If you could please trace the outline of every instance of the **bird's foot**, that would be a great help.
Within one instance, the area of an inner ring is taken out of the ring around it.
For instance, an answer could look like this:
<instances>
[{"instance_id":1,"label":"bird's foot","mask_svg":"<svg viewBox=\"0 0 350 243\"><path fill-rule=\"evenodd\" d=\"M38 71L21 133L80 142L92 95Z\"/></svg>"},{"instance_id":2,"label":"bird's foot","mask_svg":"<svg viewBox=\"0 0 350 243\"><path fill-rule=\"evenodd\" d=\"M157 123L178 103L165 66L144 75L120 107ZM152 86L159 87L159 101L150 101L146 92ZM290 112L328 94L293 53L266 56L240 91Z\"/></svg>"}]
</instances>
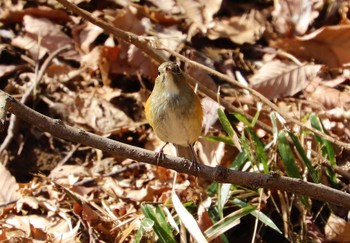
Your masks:
<instances>
[{"instance_id":1,"label":"bird's foot","mask_svg":"<svg viewBox=\"0 0 350 243\"><path fill-rule=\"evenodd\" d=\"M164 152L163 151L166 145L167 147L168 143L167 141L156 154L156 162L158 167L160 161L164 160L165 156Z\"/></svg>"}]
</instances>

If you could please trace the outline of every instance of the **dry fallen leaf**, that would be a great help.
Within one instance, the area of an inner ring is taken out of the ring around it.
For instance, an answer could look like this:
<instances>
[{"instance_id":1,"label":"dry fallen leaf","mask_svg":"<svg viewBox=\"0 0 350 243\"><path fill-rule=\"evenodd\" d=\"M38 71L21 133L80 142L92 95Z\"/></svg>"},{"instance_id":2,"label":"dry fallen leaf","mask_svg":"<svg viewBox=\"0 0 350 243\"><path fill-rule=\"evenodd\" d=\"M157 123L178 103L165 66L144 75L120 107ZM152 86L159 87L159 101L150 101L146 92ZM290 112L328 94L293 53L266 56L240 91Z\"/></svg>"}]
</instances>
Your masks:
<instances>
[{"instance_id":1,"label":"dry fallen leaf","mask_svg":"<svg viewBox=\"0 0 350 243\"><path fill-rule=\"evenodd\" d=\"M295 33L299 35L304 34L308 30L309 26L319 14L316 10L318 8L323 4L323 1L293 0L285 0L283 1L276 1L274 5L275 9L272 13L273 19L274 17L273 23L275 28L278 32L282 34L286 34Z\"/></svg>"},{"instance_id":2,"label":"dry fallen leaf","mask_svg":"<svg viewBox=\"0 0 350 243\"><path fill-rule=\"evenodd\" d=\"M174 0L149 0L149 2L150 2L156 6L156 7L165 12L169 12L173 14L174 14L179 11L180 11L178 7L176 5L176 1Z\"/></svg>"},{"instance_id":3,"label":"dry fallen leaf","mask_svg":"<svg viewBox=\"0 0 350 243\"><path fill-rule=\"evenodd\" d=\"M78 92L70 94L64 93L55 93L54 97L55 101L50 101L50 105L55 114L68 121L68 122L84 128L99 134L108 135L117 128L128 127L132 124L132 120L126 115L127 114L105 98L111 98L118 94L118 91L113 92L113 89L106 86L104 86L100 88L89 87L83 92Z\"/></svg>"},{"instance_id":4,"label":"dry fallen leaf","mask_svg":"<svg viewBox=\"0 0 350 243\"><path fill-rule=\"evenodd\" d=\"M24 31L26 31L24 35L15 37L12 41L12 45L19 47L30 52L32 57L36 59L37 57L41 58L48 52L52 52L66 45L73 43L71 39L60 29L60 27L48 19L44 18L36 18L29 15L25 15L23 19ZM67 58L76 59L76 52L72 51L63 54Z\"/></svg>"},{"instance_id":5,"label":"dry fallen leaf","mask_svg":"<svg viewBox=\"0 0 350 243\"><path fill-rule=\"evenodd\" d=\"M323 83L316 82L312 82L312 85L307 86L306 90L304 91L307 93L306 97L307 99L312 101L317 104L321 105L329 109L331 109L337 107L348 109L350 104L350 93L346 91L342 91L334 88L323 85Z\"/></svg>"},{"instance_id":6,"label":"dry fallen leaf","mask_svg":"<svg viewBox=\"0 0 350 243\"><path fill-rule=\"evenodd\" d=\"M10 73L11 73L16 69L16 65L1 65L0 63L0 78L1 78L9 74Z\"/></svg>"},{"instance_id":7,"label":"dry fallen leaf","mask_svg":"<svg viewBox=\"0 0 350 243\"><path fill-rule=\"evenodd\" d=\"M272 46L280 48L300 58L307 60L316 60L317 62L325 64L331 67L339 67L344 65L350 62L350 25L338 25L336 26L329 26L323 27L309 34L299 38L295 38L291 39L286 38L278 40L277 42L272 44Z\"/></svg>"},{"instance_id":8,"label":"dry fallen leaf","mask_svg":"<svg viewBox=\"0 0 350 243\"><path fill-rule=\"evenodd\" d=\"M1 187L0 194L0 204L6 204L17 200L20 198L20 194L17 192L18 188L18 185L15 179L5 167L4 165L0 164L0 189Z\"/></svg>"},{"instance_id":9,"label":"dry fallen leaf","mask_svg":"<svg viewBox=\"0 0 350 243\"><path fill-rule=\"evenodd\" d=\"M321 69L322 65L307 64L301 66L291 63L284 63L280 61L270 61L272 62L265 63L259 71L250 79L251 83L250 86L262 94L269 99L273 99L281 97L292 96L302 90L315 78L317 74Z\"/></svg>"},{"instance_id":10,"label":"dry fallen leaf","mask_svg":"<svg viewBox=\"0 0 350 243\"><path fill-rule=\"evenodd\" d=\"M0 18L0 22L7 24L20 22L23 20L24 16L29 15L38 18L45 18L49 19L54 22L63 23L65 23L71 21L71 19L67 14L65 11L53 9L46 7L40 7L38 8L27 8L22 10L16 11L12 9L8 11L4 11L1 15Z\"/></svg>"},{"instance_id":11,"label":"dry fallen leaf","mask_svg":"<svg viewBox=\"0 0 350 243\"><path fill-rule=\"evenodd\" d=\"M89 22L88 21L84 27L85 28L78 27L77 26L75 31L73 31L74 39L79 43L80 47L83 52L88 54L91 50L91 45L96 39L99 35L103 33L103 30L99 27Z\"/></svg>"},{"instance_id":12,"label":"dry fallen leaf","mask_svg":"<svg viewBox=\"0 0 350 243\"><path fill-rule=\"evenodd\" d=\"M194 31L198 28L202 33L206 33L210 23L213 21L213 17L215 13L219 10L221 6L222 0L209 1L201 0L188 1L186 0L177 0L177 4L182 7L184 11L186 16L191 20L192 27L189 29L194 29Z\"/></svg>"},{"instance_id":13,"label":"dry fallen leaf","mask_svg":"<svg viewBox=\"0 0 350 243\"><path fill-rule=\"evenodd\" d=\"M325 227L325 233L327 237L327 239L331 241L332 242L349 242L350 236L350 223L343 219L337 216L332 213L329 218Z\"/></svg>"},{"instance_id":14,"label":"dry fallen leaf","mask_svg":"<svg viewBox=\"0 0 350 243\"><path fill-rule=\"evenodd\" d=\"M235 16L228 19L218 19L213 22L210 27L208 31L208 37L213 40L220 38L228 38L233 42L237 44L242 44L246 43L253 44L259 39L260 39L265 30L265 19L261 13L255 10L251 10L249 13L242 16Z\"/></svg>"}]
</instances>

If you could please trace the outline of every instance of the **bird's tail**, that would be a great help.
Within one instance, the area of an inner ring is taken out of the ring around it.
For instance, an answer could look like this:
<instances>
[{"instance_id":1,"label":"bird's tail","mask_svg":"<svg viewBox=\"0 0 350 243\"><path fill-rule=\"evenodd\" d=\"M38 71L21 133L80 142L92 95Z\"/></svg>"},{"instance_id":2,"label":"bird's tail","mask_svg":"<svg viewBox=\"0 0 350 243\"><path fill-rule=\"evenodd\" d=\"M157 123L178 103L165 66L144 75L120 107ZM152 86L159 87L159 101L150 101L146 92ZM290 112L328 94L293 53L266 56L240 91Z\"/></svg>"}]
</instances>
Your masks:
<instances>
[{"instance_id":1,"label":"bird's tail","mask_svg":"<svg viewBox=\"0 0 350 243\"><path fill-rule=\"evenodd\" d=\"M199 161L194 149L194 147L193 145L183 146L179 145L175 145L177 153L177 156L180 157L184 158L196 163L197 163L201 162Z\"/></svg>"}]
</instances>

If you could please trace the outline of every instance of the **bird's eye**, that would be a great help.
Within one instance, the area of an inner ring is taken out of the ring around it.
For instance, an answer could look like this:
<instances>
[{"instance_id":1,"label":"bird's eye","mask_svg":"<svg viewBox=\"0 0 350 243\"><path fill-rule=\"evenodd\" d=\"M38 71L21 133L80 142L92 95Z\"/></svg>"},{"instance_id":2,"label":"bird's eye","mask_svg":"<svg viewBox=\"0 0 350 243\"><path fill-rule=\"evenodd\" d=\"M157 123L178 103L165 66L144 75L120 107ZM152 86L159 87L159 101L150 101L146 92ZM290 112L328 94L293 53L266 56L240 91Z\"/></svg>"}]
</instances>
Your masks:
<instances>
[{"instance_id":1,"label":"bird's eye","mask_svg":"<svg viewBox=\"0 0 350 243\"><path fill-rule=\"evenodd\" d=\"M160 75L160 71L158 71L158 77Z\"/></svg>"}]
</instances>

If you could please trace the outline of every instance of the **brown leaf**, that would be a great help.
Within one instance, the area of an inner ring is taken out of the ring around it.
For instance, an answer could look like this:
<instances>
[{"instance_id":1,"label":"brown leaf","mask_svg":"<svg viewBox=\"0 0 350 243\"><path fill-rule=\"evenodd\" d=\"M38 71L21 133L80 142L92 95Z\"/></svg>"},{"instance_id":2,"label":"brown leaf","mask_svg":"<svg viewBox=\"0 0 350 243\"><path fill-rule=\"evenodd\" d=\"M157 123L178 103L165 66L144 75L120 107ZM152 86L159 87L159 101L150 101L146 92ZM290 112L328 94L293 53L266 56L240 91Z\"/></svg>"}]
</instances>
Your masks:
<instances>
[{"instance_id":1,"label":"brown leaf","mask_svg":"<svg viewBox=\"0 0 350 243\"><path fill-rule=\"evenodd\" d=\"M249 13L242 16L235 16L228 19L222 19L214 21L211 28L208 31L208 37L213 40L220 38L228 38L233 42L238 44L242 44L246 43L253 44L259 39L260 39L265 30L265 19L261 13L255 10L251 10Z\"/></svg>"},{"instance_id":2,"label":"brown leaf","mask_svg":"<svg viewBox=\"0 0 350 243\"><path fill-rule=\"evenodd\" d=\"M211 127L216 123L218 119L218 115L217 110L220 106L217 102L213 100L208 97L204 97L201 101L202 106L204 115L203 120L204 135L206 135Z\"/></svg>"},{"instance_id":3,"label":"brown leaf","mask_svg":"<svg viewBox=\"0 0 350 243\"><path fill-rule=\"evenodd\" d=\"M307 64L302 66L290 63L283 63L279 61L272 61L263 65L263 67L250 79L251 83L250 86L262 94L269 99L273 99L281 97L292 96L305 88L316 76L322 66L320 65Z\"/></svg>"},{"instance_id":4,"label":"brown leaf","mask_svg":"<svg viewBox=\"0 0 350 243\"><path fill-rule=\"evenodd\" d=\"M138 9L139 13L140 13L145 16L146 16L158 24L164 25L166 26L177 25L181 24L182 19L179 15L180 11L180 8L176 5L175 4L174 0L164 0L160 1L154 0L150 0L153 4L157 6L157 9L151 8L147 6L145 6L133 4L134 7ZM161 11L157 10L160 9Z\"/></svg>"},{"instance_id":5,"label":"brown leaf","mask_svg":"<svg viewBox=\"0 0 350 243\"><path fill-rule=\"evenodd\" d=\"M149 2L150 2L156 6L156 7L165 12L177 13L176 12L177 9L177 12L180 11L178 7L176 6L176 2L173 0L149 0Z\"/></svg>"},{"instance_id":6,"label":"brown leaf","mask_svg":"<svg viewBox=\"0 0 350 243\"><path fill-rule=\"evenodd\" d=\"M331 67L338 67L350 62L350 25L340 25L336 26L327 26L319 29L310 34L307 35L300 38L290 39L284 38L271 45L276 47L281 48L297 56L306 60L315 60L320 63L326 64Z\"/></svg>"},{"instance_id":7,"label":"brown leaf","mask_svg":"<svg viewBox=\"0 0 350 243\"><path fill-rule=\"evenodd\" d=\"M7 76L8 74L13 72L16 68L16 66L14 65L1 65L0 63L0 78L4 77L2 76Z\"/></svg>"},{"instance_id":8,"label":"brown leaf","mask_svg":"<svg viewBox=\"0 0 350 243\"><path fill-rule=\"evenodd\" d=\"M23 10L17 11L5 11L0 17L0 22L3 22L4 24L17 23L22 21L25 15L30 15L37 18L45 18L49 19L54 22L63 23L70 22L71 18L69 17L65 11L53 9L45 7L42 7L38 8L27 8Z\"/></svg>"},{"instance_id":9,"label":"brown leaf","mask_svg":"<svg viewBox=\"0 0 350 243\"><path fill-rule=\"evenodd\" d=\"M350 236L350 223L345 221L345 220L333 214L331 214L329 218L325 227L325 232L328 240L332 241L333 242L349 242Z\"/></svg>"},{"instance_id":10,"label":"brown leaf","mask_svg":"<svg viewBox=\"0 0 350 243\"><path fill-rule=\"evenodd\" d=\"M177 0L177 4L183 8L187 17L191 20L192 23L202 31L202 33L206 33L206 31L208 28L208 24L212 22L214 14L216 14L218 10L219 11L222 1L222 0L211 1L199 0L190 1L184 0Z\"/></svg>"},{"instance_id":11,"label":"brown leaf","mask_svg":"<svg viewBox=\"0 0 350 243\"><path fill-rule=\"evenodd\" d=\"M115 47L109 47L113 52L113 48L119 52L112 56L114 57L106 57L110 63L102 66L104 71L109 70L110 75L122 74L135 75L135 76L140 74L146 77L155 77L157 73L157 68L151 60L139 49L133 45L125 44L127 43L121 42L119 46ZM141 35L145 34L146 25L145 23L146 21L141 22L141 21L136 14L138 10L132 6L128 6L127 8L108 13L112 19L111 23L116 27L120 28L127 31L133 32L134 34ZM108 79L106 79L106 73L104 73L104 79L108 84ZM101 55L102 58L106 58L105 56ZM146 27L150 29L150 26Z\"/></svg>"},{"instance_id":12,"label":"brown leaf","mask_svg":"<svg viewBox=\"0 0 350 243\"><path fill-rule=\"evenodd\" d=\"M132 6L131 5L123 9L119 9L112 13L111 12L111 17L113 17L113 19L112 23L114 26L123 30L131 32L135 34L140 35L144 34L145 30L144 26L142 25L141 21L135 14L136 9Z\"/></svg>"},{"instance_id":13,"label":"brown leaf","mask_svg":"<svg viewBox=\"0 0 350 243\"><path fill-rule=\"evenodd\" d=\"M73 106L68 110L71 110L69 117L72 121L78 124L88 126L94 129L95 132L99 134L106 134L118 127L128 126L131 122L130 118L127 117L125 113L118 109L109 102L103 98L105 94L112 91L107 87L103 87L100 89L96 90L92 93L84 93L78 94L75 100Z\"/></svg>"},{"instance_id":14,"label":"brown leaf","mask_svg":"<svg viewBox=\"0 0 350 243\"><path fill-rule=\"evenodd\" d=\"M278 32L282 34L295 33L300 35L305 33L310 25L319 14L316 9L324 2L320 1L316 1L294 0L287 0L283 1L279 1L275 2L274 7L275 5L275 10L271 13L274 18L274 22L273 20L274 27Z\"/></svg>"},{"instance_id":15,"label":"brown leaf","mask_svg":"<svg viewBox=\"0 0 350 243\"><path fill-rule=\"evenodd\" d=\"M41 58L47 52L52 52L68 44L72 44L72 40L62 31L59 26L55 24L48 19L42 18L40 19L27 15L23 18L25 34L21 36L18 36L11 41L13 45L23 49L27 50L31 53L32 57L36 59L37 57ZM67 58L76 58L76 52L71 51L63 55ZM41 39L41 41L38 40Z\"/></svg>"},{"instance_id":16,"label":"brown leaf","mask_svg":"<svg viewBox=\"0 0 350 243\"><path fill-rule=\"evenodd\" d=\"M311 83L313 84L307 87L305 91L307 92L306 98L312 101L329 109L335 108L336 107L349 108L350 106L350 94L347 92L338 90L334 88L323 85L323 83L315 82Z\"/></svg>"},{"instance_id":17,"label":"brown leaf","mask_svg":"<svg viewBox=\"0 0 350 243\"><path fill-rule=\"evenodd\" d=\"M96 39L99 35L103 33L103 30L99 27L89 22L83 27L81 26L74 29L73 33L75 37L74 39L77 41L80 46L81 50L85 53L88 53L92 50L91 45Z\"/></svg>"},{"instance_id":18,"label":"brown leaf","mask_svg":"<svg viewBox=\"0 0 350 243\"><path fill-rule=\"evenodd\" d=\"M5 167L4 165L0 164L0 189L1 187L0 194L0 204L5 204L19 199L21 195L17 192L18 188L18 185L15 179Z\"/></svg>"}]
</instances>

